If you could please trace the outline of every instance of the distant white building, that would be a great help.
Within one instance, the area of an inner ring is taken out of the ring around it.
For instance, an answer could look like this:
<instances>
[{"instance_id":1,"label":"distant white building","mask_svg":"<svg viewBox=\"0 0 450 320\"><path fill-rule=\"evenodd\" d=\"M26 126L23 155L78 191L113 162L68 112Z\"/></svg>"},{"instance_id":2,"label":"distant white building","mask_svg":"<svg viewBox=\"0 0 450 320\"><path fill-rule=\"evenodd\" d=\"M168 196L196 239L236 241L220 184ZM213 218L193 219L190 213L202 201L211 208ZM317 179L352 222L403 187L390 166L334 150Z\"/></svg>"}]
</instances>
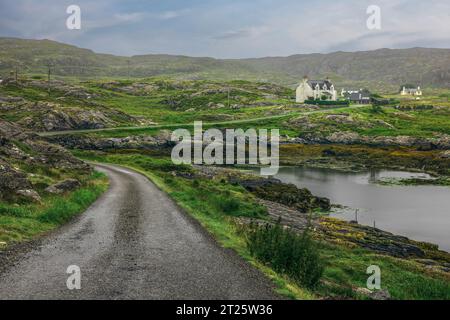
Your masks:
<instances>
[{"instance_id":1,"label":"distant white building","mask_svg":"<svg viewBox=\"0 0 450 320\"><path fill-rule=\"evenodd\" d=\"M353 89L347 90L343 88L341 91L341 97L347 97L349 95L362 92L364 90L362 89Z\"/></svg>"},{"instance_id":2,"label":"distant white building","mask_svg":"<svg viewBox=\"0 0 450 320\"><path fill-rule=\"evenodd\" d=\"M297 88L296 93L296 103L303 103L307 100L313 99L314 100L321 100L324 98L329 101L337 101L337 92L334 86L329 79L323 80L309 80L306 76Z\"/></svg>"},{"instance_id":3,"label":"distant white building","mask_svg":"<svg viewBox=\"0 0 450 320\"><path fill-rule=\"evenodd\" d=\"M411 88L403 87L402 92L401 90L401 95L406 96L406 95L417 96L422 96L422 92L420 86L416 87L418 88Z\"/></svg>"}]
</instances>

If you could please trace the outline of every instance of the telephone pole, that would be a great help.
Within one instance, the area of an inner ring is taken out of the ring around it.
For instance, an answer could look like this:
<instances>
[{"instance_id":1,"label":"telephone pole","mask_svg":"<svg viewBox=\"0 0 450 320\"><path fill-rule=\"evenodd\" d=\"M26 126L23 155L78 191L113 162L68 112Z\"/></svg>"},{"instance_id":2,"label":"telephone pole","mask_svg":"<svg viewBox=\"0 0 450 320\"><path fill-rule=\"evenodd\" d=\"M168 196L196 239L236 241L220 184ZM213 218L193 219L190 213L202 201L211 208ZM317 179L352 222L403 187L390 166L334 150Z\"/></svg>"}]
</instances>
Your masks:
<instances>
[{"instance_id":1,"label":"telephone pole","mask_svg":"<svg viewBox=\"0 0 450 320\"><path fill-rule=\"evenodd\" d=\"M47 64L48 71L47 76L48 74L47 80L47 84L48 94L50 94L51 88L51 84L50 86L51 80L51 69L53 65L50 62L48 63Z\"/></svg>"}]
</instances>

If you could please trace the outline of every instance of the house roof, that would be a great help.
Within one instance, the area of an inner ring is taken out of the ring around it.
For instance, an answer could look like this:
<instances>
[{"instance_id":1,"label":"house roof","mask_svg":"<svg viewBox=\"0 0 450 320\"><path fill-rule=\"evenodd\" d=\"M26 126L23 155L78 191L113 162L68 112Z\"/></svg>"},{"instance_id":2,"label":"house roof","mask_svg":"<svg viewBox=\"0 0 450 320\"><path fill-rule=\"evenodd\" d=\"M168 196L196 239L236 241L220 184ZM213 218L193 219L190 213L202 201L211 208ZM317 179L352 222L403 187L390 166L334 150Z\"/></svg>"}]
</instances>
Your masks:
<instances>
[{"instance_id":1,"label":"house roof","mask_svg":"<svg viewBox=\"0 0 450 320\"><path fill-rule=\"evenodd\" d=\"M368 94L362 93L358 92L360 93L352 93L349 97L350 100L353 101L359 101L363 100L370 99L370 96Z\"/></svg>"},{"instance_id":2,"label":"house roof","mask_svg":"<svg viewBox=\"0 0 450 320\"><path fill-rule=\"evenodd\" d=\"M308 83L314 90L315 88L318 84L320 88L323 88L325 84L326 85L328 89L333 85L329 80L308 80Z\"/></svg>"}]
</instances>

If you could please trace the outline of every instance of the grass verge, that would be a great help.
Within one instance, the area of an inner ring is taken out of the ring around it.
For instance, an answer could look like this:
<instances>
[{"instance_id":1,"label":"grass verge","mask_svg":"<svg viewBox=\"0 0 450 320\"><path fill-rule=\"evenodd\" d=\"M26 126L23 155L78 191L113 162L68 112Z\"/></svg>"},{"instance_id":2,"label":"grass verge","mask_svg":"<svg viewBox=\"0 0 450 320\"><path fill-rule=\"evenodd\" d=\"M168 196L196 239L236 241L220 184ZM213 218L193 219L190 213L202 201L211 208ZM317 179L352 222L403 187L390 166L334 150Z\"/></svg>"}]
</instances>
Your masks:
<instances>
[{"instance_id":1,"label":"grass verge","mask_svg":"<svg viewBox=\"0 0 450 320\"><path fill-rule=\"evenodd\" d=\"M21 205L5 203L0 203L0 248L17 243L29 240L52 230L71 219L71 218L87 209L107 188L108 181L106 176L99 172L95 172L81 181L83 186L75 191L62 195L48 195L42 198L42 204L25 204Z\"/></svg>"}]
</instances>

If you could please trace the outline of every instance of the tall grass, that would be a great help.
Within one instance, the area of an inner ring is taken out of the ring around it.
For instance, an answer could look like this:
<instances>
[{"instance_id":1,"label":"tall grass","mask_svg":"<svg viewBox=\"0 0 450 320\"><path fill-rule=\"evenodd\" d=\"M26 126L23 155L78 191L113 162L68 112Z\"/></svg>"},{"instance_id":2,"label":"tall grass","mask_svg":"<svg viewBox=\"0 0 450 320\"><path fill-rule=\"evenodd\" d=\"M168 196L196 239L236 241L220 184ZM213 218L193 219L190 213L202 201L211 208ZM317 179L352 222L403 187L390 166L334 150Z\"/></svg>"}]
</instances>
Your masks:
<instances>
[{"instance_id":1,"label":"tall grass","mask_svg":"<svg viewBox=\"0 0 450 320\"><path fill-rule=\"evenodd\" d=\"M302 234L298 234L291 230L285 229L278 223L274 225L267 224L264 226L252 226L247 233L247 245L249 250L252 255L262 262L269 265L276 271L285 274L295 281L299 284L308 288L314 288L318 283L324 271L324 266L320 258L318 250L315 245L307 230Z\"/></svg>"}]
</instances>

